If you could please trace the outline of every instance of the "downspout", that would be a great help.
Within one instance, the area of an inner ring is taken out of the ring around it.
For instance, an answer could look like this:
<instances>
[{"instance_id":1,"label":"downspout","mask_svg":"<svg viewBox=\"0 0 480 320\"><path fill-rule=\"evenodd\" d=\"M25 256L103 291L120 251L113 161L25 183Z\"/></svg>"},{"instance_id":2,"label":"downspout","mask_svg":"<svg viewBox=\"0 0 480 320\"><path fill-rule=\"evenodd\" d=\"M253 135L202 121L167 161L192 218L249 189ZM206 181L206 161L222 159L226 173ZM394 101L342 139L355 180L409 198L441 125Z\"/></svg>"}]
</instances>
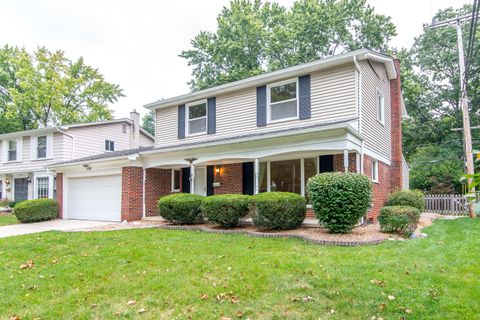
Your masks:
<instances>
[{"instance_id":1,"label":"downspout","mask_svg":"<svg viewBox=\"0 0 480 320\"><path fill-rule=\"evenodd\" d=\"M143 168L143 178L142 195L142 205L143 203L142 210L142 219L145 219L146 217L146 197L145 193L146 187L146 170L147 169Z\"/></svg>"},{"instance_id":2,"label":"downspout","mask_svg":"<svg viewBox=\"0 0 480 320\"><path fill-rule=\"evenodd\" d=\"M355 66L355 68L359 75L358 76L358 86L357 90L358 98L357 96L358 115L358 119L359 123L358 130L361 135L362 131L362 102L362 75L360 67L357 61L357 59L355 55L353 57L353 62ZM362 137L361 142L360 163L360 173L363 174L364 172L364 140Z\"/></svg>"},{"instance_id":3,"label":"downspout","mask_svg":"<svg viewBox=\"0 0 480 320\"><path fill-rule=\"evenodd\" d=\"M75 140L74 136L71 136L73 135L67 133L64 131L63 131L59 128L57 128L57 131L71 138L72 140L72 159L75 159Z\"/></svg>"}]
</instances>

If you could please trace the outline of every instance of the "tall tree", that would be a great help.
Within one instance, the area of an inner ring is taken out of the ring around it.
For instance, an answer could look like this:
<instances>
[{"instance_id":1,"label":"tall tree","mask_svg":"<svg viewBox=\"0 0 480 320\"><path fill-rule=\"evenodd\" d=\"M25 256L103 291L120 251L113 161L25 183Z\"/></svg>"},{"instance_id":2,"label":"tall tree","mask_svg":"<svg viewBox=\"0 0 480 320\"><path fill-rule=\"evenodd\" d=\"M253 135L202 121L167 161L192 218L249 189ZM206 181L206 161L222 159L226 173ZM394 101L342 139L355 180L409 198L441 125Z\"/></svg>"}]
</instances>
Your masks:
<instances>
[{"instance_id":1,"label":"tall tree","mask_svg":"<svg viewBox=\"0 0 480 320\"><path fill-rule=\"evenodd\" d=\"M142 118L142 127L148 132L153 135L155 134L155 112L151 110Z\"/></svg>"},{"instance_id":2,"label":"tall tree","mask_svg":"<svg viewBox=\"0 0 480 320\"><path fill-rule=\"evenodd\" d=\"M123 94L118 85L106 82L98 70L85 64L83 58L73 61L67 59L62 51L51 52L45 48L40 48L30 55L24 48L12 48L6 46L0 50L0 117L8 120L12 125L8 127L0 127L3 132L31 129L41 126L56 125L112 119L112 111L107 107L118 100Z\"/></svg>"},{"instance_id":3,"label":"tall tree","mask_svg":"<svg viewBox=\"0 0 480 320\"><path fill-rule=\"evenodd\" d=\"M215 33L202 31L191 41L192 49L182 51L180 56L186 59L193 68L193 78L189 83L192 90L198 90L290 66L307 62L327 56L364 47L382 51L387 49L389 39L396 34L395 27L388 17L375 13L374 9L363 0L299 0L293 4L292 8L287 9L275 3L244 0L233 0L228 7L224 7L217 19L217 29Z\"/></svg>"}]
</instances>

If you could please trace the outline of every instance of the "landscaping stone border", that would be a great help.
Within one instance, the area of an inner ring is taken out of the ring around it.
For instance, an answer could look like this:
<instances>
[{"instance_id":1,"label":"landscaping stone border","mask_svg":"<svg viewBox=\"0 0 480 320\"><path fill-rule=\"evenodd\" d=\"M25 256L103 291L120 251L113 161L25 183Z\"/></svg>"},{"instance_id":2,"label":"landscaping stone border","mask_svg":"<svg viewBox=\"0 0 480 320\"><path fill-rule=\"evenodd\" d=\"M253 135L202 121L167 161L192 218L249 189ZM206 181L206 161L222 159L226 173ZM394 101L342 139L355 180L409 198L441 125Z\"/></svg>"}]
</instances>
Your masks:
<instances>
[{"instance_id":1,"label":"landscaping stone border","mask_svg":"<svg viewBox=\"0 0 480 320\"><path fill-rule=\"evenodd\" d=\"M374 245L382 243L389 238L384 238L371 240L361 241L348 241L334 240L314 239L306 236L295 234L290 234L278 232L272 232L270 233L254 231L234 230L229 230L221 229L219 230L211 229L199 226L171 225L156 225L155 228L170 230L202 231L203 232L221 234L243 234L248 235L253 237L268 238L291 238L303 240L310 243L322 245L347 246L353 247L367 245Z\"/></svg>"}]
</instances>

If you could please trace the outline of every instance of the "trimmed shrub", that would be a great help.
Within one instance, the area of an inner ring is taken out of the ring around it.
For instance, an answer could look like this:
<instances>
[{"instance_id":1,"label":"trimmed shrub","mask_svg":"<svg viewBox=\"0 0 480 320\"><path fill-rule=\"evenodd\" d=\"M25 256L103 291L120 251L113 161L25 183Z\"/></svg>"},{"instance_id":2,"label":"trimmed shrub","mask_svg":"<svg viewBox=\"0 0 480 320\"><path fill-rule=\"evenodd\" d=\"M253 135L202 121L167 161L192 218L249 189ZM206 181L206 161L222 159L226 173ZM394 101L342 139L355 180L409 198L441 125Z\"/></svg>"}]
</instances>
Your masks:
<instances>
[{"instance_id":1,"label":"trimmed shrub","mask_svg":"<svg viewBox=\"0 0 480 320\"><path fill-rule=\"evenodd\" d=\"M222 195L217 195L206 197L202 200L201 209L202 214L208 221L216 223L225 228L231 228L237 226L239 219L246 216L249 213L251 205L251 197L247 195L235 194L226 194Z\"/></svg>"},{"instance_id":2,"label":"trimmed shrub","mask_svg":"<svg viewBox=\"0 0 480 320\"><path fill-rule=\"evenodd\" d=\"M372 185L370 180L367 176L357 173L347 173L335 172L331 173L323 173L308 179L307 188L310 199L317 218L320 224L327 228L331 233L346 233L352 230L362 216L364 216L371 204L372 196Z\"/></svg>"},{"instance_id":3,"label":"trimmed shrub","mask_svg":"<svg viewBox=\"0 0 480 320\"><path fill-rule=\"evenodd\" d=\"M420 210L414 207L408 206L386 206L381 209L379 217L379 221L381 230L387 232L395 232L403 235L408 236L414 232L417 226L420 216Z\"/></svg>"},{"instance_id":4,"label":"trimmed shrub","mask_svg":"<svg viewBox=\"0 0 480 320\"><path fill-rule=\"evenodd\" d=\"M422 212L424 210L425 202L424 196L422 192L418 190L405 190L403 191L397 191L390 194L387 199L386 206L410 206L416 208Z\"/></svg>"},{"instance_id":5,"label":"trimmed shrub","mask_svg":"<svg viewBox=\"0 0 480 320\"><path fill-rule=\"evenodd\" d=\"M44 221L51 220L56 218L58 214L58 206L56 202L52 199L38 199L34 200L28 200L17 203L14 208L14 214L20 222L25 223Z\"/></svg>"},{"instance_id":6,"label":"trimmed shrub","mask_svg":"<svg viewBox=\"0 0 480 320\"><path fill-rule=\"evenodd\" d=\"M253 222L255 226L261 229L279 229L281 230L297 228L301 225L305 218L306 212L306 202L305 198L295 193L283 192L268 192L264 193L261 193L254 196L255 210L253 214Z\"/></svg>"},{"instance_id":7,"label":"trimmed shrub","mask_svg":"<svg viewBox=\"0 0 480 320\"><path fill-rule=\"evenodd\" d=\"M174 223L183 224L193 224L202 222L202 216L200 206L204 197L196 194L179 193L161 197L158 202L158 207L160 215L167 220Z\"/></svg>"}]
</instances>

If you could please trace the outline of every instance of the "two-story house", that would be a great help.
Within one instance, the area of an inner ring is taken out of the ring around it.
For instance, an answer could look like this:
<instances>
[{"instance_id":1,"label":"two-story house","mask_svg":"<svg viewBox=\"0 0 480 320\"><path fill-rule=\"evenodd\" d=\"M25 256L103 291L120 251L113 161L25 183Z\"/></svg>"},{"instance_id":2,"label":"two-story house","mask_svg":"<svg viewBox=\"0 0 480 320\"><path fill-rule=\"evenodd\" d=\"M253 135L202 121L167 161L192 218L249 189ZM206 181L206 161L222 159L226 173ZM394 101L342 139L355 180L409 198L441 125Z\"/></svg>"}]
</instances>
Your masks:
<instances>
[{"instance_id":1,"label":"two-story house","mask_svg":"<svg viewBox=\"0 0 480 320\"><path fill-rule=\"evenodd\" d=\"M153 145L154 137L141 128L139 122L139 116L138 112L131 112L131 119L126 118L99 122L65 125L11 133L0 135L0 157L1 161L0 168L0 198L6 198L16 201L41 198L56 198L56 176L54 171L49 170L45 167L51 164L102 153L108 154L117 150L124 150L142 146L148 147Z\"/></svg>"},{"instance_id":2,"label":"two-story house","mask_svg":"<svg viewBox=\"0 0 480 320\"><path fill-rule=\"evenodd\" d=\"M402 156L402 139L401 122L406 113L402 98L400 84L400 62L394 58L368 50L362 49L285 69L147 104L146 108L156 112L156 130L154 147L94 156L56 164L49 167L57 172L57 193L63 192L59 200L63 218L93 218L116 221L131 220L158 215L156 205L159 197L176 192L187 192L208 195L230 193L255 194L268 191L288 191L306 196L306 184L309 178L321 172L338 171L353 171L370 176L374 186L374 200L367 219L375 220L389 192L407 187L408 169ZM89 201L94 193L109 195L95 203ZM93 187L81 189L82 184Z\"/></svg>"}]
</instances>

